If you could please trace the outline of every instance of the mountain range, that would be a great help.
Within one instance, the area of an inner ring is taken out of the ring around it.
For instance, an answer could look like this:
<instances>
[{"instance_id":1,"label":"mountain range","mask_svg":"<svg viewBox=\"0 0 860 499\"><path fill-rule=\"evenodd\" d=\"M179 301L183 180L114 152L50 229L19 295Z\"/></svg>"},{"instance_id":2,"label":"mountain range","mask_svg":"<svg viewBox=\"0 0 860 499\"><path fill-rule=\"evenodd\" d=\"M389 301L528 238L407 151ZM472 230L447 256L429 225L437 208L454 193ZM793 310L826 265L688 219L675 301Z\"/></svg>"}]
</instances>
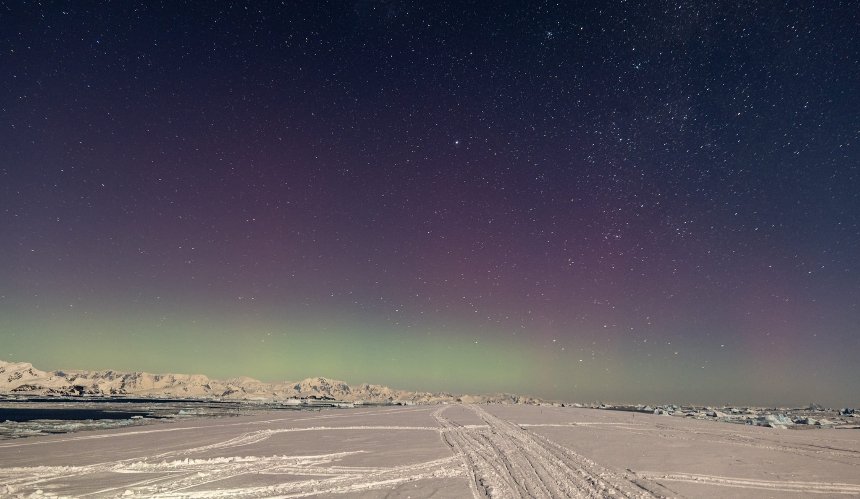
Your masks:
<instances>
[{"instance_id":1,"label":"mountain range","mask_svg":"<svg viewBox=\"0 0 860 499\"><path fill-rule=\"evenodd\" d=\"M320 377L308 378L295 382L264 382L245 376L223 380L213 379L201 374L154 374L143 372L93 371L71 370L42 371L25 362L0 362L0 394L28 396L171 398L283 402L300 399L315 399L371 403L404 403L421 404L459 401L468 402L535 403L538 399L510 394L484 395L455 395L444 392L416 392L396 389L374 384L350 385L342 381Z\"/></svg>"}]
</instances>

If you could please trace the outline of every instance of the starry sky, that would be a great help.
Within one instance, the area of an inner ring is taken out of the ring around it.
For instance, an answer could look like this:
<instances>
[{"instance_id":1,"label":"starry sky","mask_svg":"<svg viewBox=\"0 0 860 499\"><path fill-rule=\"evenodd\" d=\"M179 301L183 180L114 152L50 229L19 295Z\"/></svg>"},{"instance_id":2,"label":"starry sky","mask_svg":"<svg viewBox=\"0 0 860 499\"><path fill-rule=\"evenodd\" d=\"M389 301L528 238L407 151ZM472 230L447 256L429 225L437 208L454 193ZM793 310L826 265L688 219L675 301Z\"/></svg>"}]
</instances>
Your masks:
<instances>
[{"instance_id":1,"label":"starry sky","mask_svg":"<svg viewBox=\"0 0 860 499\"><path fill-rule=\"evenodd\" d=\"M507 391L571 401L683 402L748 404L860 403L856 382L860 343L860 50L856 2L823 2L415 2L360 0L351 2L0 2L0 359L32 361L37 367L197 372L216 377L247 375L272 382L318 375L408 389L482 393Z\"/></svg>"}]
</instances>

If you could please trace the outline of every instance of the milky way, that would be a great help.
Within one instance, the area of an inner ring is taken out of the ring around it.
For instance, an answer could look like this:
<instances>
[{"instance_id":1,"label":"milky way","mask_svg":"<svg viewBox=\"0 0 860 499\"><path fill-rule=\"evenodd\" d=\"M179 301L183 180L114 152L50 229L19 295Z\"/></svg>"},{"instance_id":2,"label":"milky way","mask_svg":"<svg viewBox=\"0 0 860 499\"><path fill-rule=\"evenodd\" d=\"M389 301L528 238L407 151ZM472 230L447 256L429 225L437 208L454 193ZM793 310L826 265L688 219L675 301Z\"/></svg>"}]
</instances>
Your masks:
<instances>
[{"instance_id":1,"label":"milky way","mask_svg":"<svg viewBox=\"0 0 860 499\"><path fill-rule=\"evenodd\" d=\"M858 402L855 382L860 346L860 183L857 12L854 2L671 2L588 2L576 4L360 1L277 3L196 2L186 6L135 3L36 5L17 1L0 7L0 350L3 360L27 360L42 368L105 368L252 376L271 381L322 375L412 389L484 392L511 391L567 400L769 403Z\"/></svg>"}]
</instances>

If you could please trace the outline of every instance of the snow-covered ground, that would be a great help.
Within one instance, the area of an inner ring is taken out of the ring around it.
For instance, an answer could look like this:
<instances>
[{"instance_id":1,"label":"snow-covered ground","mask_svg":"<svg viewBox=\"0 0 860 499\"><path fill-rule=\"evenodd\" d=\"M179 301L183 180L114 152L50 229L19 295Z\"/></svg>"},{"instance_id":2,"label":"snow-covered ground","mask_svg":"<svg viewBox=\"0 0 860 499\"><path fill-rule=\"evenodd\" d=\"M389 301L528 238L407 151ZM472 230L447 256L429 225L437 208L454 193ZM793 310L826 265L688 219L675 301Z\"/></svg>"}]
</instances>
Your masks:
<instances>
[{"instance_id":1,"label":"snow-covered ground","mask_svg":"<svg viewBox=\"0 0 860 499\"><path fill-rule=\"evenodd\" d=\"M829 429L802 431L735 425L652 415L555 407L487 405L432 405L408 407L379 407L309 412L274 412L220 419L187 419L162 424L0 441L0 496L55 495L77 497L294 497L347 495L351 497L727 497L816 497L860 495L860 431Z\"/></svg>"}]
</instances>

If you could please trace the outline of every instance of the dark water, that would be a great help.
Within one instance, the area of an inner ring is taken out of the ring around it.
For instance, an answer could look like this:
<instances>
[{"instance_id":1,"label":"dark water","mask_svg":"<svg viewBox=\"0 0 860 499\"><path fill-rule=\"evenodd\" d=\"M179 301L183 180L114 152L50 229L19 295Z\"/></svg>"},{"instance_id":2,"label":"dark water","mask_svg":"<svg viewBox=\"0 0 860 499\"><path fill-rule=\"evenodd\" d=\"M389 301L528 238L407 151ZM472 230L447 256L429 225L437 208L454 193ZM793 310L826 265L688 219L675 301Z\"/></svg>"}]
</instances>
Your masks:
<instances>
[{"instance_id":1,"label":"dark water","mask_svg":"<svg viewBox=\"0 0 860 499\"><path fill-rule=\"evenodd\" d=\"M67 397L20 397L15 400L26 402L54 403L61 402L96 404L141 403L150 404L175 404L188 403L199 404L207 402L199 399L145 398L104 397L91 396L93 397L79 397L75 398ZM229 402L220 402L219 400L218 404L229 404Z\"/></svg>"},{"instance_id":2,"label":"dark water","mask_svg":"<svg viewBox=\"0 0 860 499\"><path fill-rule=\"evenodd\" d=\"M0 422L7 421L22 422L26 422L38 420L57 420L70 421L93 420L116 420L129 419L135 416L147 417L150 413L141 411L110 411L86 408L0 408Z\"/></svg>"}]
</instances>

